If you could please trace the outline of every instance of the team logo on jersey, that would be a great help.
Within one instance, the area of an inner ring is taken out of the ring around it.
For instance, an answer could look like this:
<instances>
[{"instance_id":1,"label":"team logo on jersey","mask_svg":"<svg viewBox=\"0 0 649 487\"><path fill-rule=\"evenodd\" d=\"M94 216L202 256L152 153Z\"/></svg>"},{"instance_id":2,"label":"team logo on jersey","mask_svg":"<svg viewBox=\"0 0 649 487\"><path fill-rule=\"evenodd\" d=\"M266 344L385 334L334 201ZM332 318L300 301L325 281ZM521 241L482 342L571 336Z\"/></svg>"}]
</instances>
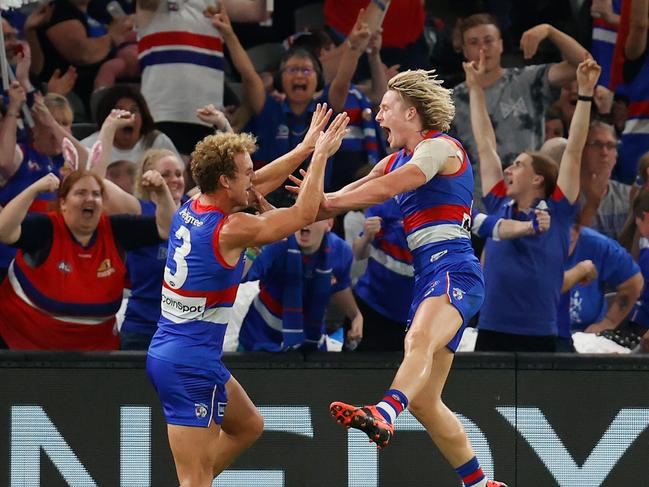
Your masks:
<instances>
[{"instance_id":1,"label":"team logo on jersey","mask_svg":"<svg viewBox=\"0 0 649 487\"><path fill-rule=\"evenodd\" d=\"M206 405L202 403L195 403L195 414L197 418L204 418L206 417L208 413L208 409Z\"/></svg>"},{"instance_id":2,"label":"team logo on jersey","mask_svg":"<svg viewBox=\"0 0 649 487\"><path fill-rule=\"evenodd\" d=\"M111 275L116 272L115 268L111 265L111 260L107 258L102 261L97 270L97 277L100 278L107 277Z\"/></svg>"},{"instance_id":3,"label":"team logo on jersey","mask_svg":"<svg viewBox=\"0 0 649 487\"><path fill-rule=\"evenodd\" d=\"M465 292L458 288L453 288L452 293L453 293L453 297L457 300L462 300L465 293Z\"/></svg>"},{"instance_id":4,"label":"team logo on jersey","mask_svg":"<svg viewBox=\"0 0 649 487\"><path fill-rule=\"evenodd\" d=\"M41 169L41 165L37 162L29 160L27 164L27 167L29 171L40 171Z\"/></svg>"},{"instance_id":5,"label":"team logo on jersey","mask_svg":"<svg viewBox=\"0 0 649 487\"><path fill-rule=\"evenodd\" d=\"M65 273L70 273L72 272L72 268L70 264L64 261L62 261L57 265L57 269Z\"/></svg>"},{"instance_id":6,"label":"team logo on jersey","mask_svg":"<svg viewBox=\"0 0 649 487\"><path fill-rule=\"evenodd\" d=\"M179 6L177 2L167 2L168 11L172 12L176 12L179 10Z\"/></svg>"}]
</instances>

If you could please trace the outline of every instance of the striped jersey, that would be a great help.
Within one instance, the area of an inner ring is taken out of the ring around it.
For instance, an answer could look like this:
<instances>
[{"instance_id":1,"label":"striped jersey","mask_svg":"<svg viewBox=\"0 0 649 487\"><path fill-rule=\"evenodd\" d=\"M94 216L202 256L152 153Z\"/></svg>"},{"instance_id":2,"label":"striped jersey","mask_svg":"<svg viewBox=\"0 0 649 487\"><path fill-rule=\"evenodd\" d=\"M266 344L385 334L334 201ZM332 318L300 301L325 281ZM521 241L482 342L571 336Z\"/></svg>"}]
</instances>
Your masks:
<instances>
[{"instance_id":1,"label":"striped jersey","mask_svg":"<svg viewBox=\"0 0 649 487\"><path fill-rule=\"evenodd\" d=\"M191 200L180 207L173 218L169 236L168 252L161 295L161 313L156 333L153 338L148 352L152 357L179 364L208 369L214 366L221 357L225 333L243 270L244 259L240 258L234 267L226 263L219 251L219 232L228 215L215 206L202 205L198 200Z\"/></svg>"},{"instance_id":2,"label":"striped jersey","mask_svg":"<svg viewBox=\"0 0 649 487\"><path fill-rule=\"evenodd\" d=\"M613 58L618 29L617 26L609 23L601 17L593 18L593 24L591 53L593 57L602 68L598 84L608 88L610 82ZM612 4L613 12L619 15L621 8L621 0L613 0Z\"/></svg>"},{"instance_id":3,"label":"striped jersey","mask_svg":"<svg viewBox=\"0 0 649 487\"><path fill-rule=\"evenodd\" d=\"M141 90L156 122L170 121L172 122L201 123L196 116L196 109L211 103L222 109L224 80L223 65L223 44L221 36L208 19L204 17L203 12L212 3L206 0L162 0L148 23L139 29L138 36L139 62L142 73Z\"/></svg>"},{"instance_id":4,"label":"striped jersey","mask_svg":"<svg viewBox=\"0 0 649 487\"><path fill-rule=\"evenodd\" d=\"M471 244L470 234L473 197L473 174L468 156L460 143L446 134L431 131L426 134L425 139L440 137L453 141L463 152L462 165L455 173L446 175L437 174L425 184L413 190L399 194L395 198L403 215L403 222L407 242L413 257L413 264L416 275L428 274L437 270L440 266L475 258ZM386 174L400 168L411 160L413 153L402 149L391 157L385 169Z\"/></svg>"},{"instance_id":5,"label":"striped jersey","mask_svg":"<svg viewBox=\"0 0 649 487\"><path fill-rule=\"evenodd\" d=\"M354 291L358 296L376 311L394 321L405 323L408 318L409 310L413 295L414 277L414 270L412 266L412 256L409 249L404 230L403 216L395 199L391 199L381 204L366 209L366 217L379 216L381 220L381 228L370 244L370 251L366 271L359 279Z\"/></svg>"},{"instance_id":6,"label":"striped jersey","mask_svg":"<svg viewBox=\"0 0 649 487\"><path fill-rule=\"evenodd\" d=\"M109 219L105 216L101 217L95 235L88 246L84 247L73 239L61 213L49 213L52 224L52 245L45 261L36 267L30 266L22 251L18 252L0 289L0 298L3 303L3 311L0 315L0 333L9 347L17 349L67 350L114 350L119 348L119 341L115 328L115 314L121 305L126 269L116 245Z\"/></svg>"}]
</instances>

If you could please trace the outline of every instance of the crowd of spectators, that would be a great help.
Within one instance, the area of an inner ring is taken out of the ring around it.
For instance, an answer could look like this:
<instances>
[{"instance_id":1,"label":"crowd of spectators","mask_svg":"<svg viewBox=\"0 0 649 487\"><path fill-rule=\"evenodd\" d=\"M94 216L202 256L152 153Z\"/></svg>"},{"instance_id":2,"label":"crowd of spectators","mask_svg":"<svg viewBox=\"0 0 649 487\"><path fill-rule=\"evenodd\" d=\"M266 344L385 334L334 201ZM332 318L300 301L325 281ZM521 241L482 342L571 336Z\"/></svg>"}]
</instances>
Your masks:
<instances>
[{"instance_id":1,"label":"crowd of spectators","mask_svg":"<svg viewBox=\"0 0 649 487\"><path fill-rule=\"evenodd\" d=\"M166 237L171 213L196 193L189 169L195 144L214 132L250 132L256 137L255 170L289 153L298 155L319 102L350 116L348 132L339 151L327 163L324 188L332 193L359 179L388 154L386 135L374 117L390 77L406 69L436 69L453 92L456 113L450 134L464 144L475 178L473 215L465 215L485 274L486 301L474 325L477 330L476 351L579 351L576 332L607 340L627 334L639 339L638 351L649 350L649 219L649 59L647 48L649 0L585 0L552 10L507 0L461 2L454 6L430 0L294 0L282 2L221 0L55 0L2 13L2 28L8 68L0 111L0 291L7 306L0 316L0 345L20 349L146 349L156 328L167 249ZM240 316L227 332L236 336L230 349L279 351L289 349L402 351L414 280L403 221L392 200L380 205L307 226L286 240L246 251L247 281L259 281L259 287L242 286L237 301ZM256 201L256 210L294 204L294 193L287 187ZM578 71L578 65L590 56L602 68L598 81ZM126 312L117 312L123 295Z\"/></svg>"}]
</instances>

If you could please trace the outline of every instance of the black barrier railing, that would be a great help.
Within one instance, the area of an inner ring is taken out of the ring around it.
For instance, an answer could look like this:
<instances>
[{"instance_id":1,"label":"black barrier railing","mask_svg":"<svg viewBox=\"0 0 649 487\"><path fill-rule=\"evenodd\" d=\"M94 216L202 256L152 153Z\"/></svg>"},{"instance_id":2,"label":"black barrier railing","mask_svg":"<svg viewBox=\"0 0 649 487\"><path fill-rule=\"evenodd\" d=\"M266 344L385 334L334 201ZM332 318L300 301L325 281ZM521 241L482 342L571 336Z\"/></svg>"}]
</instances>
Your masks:
<instances>
[{"instance_id":1,"label":"black barrier railing","mask_svg":"<svg viewBox=\"0 0 649 487\"><path fill-rule=\"evenodd\" d=\"M535 354L471 354L458 354L445 391L445 401L460 417L485 470L514 487L577 486L582 487L644 485L649 447L649 358L638 356L598 356ZM154 487L177 486L160 406L145 374L145 353L69 353L1 351L0 356L0 485L27 487L91 486ZM389 384L401 358L398 354L225 354L224 361L265 416L265 431L259 441L213 484L219 487L248 486L338 486L359 487L461 485L414 417L404 413L397 422L397 434L389 448L379 454L362 434L340 428L329 418L327 405L333 400L363 403L376 401Z\"/></svg>"}]
</instances>

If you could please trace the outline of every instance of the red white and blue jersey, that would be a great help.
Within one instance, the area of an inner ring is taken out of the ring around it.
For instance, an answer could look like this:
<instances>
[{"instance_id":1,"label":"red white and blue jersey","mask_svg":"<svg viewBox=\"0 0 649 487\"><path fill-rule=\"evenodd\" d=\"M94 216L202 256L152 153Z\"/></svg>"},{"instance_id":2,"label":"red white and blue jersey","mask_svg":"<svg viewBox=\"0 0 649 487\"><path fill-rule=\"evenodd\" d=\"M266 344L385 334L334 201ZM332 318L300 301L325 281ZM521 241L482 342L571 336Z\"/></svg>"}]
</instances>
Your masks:
<instances>
[{"instance_id":1,"label":"red white and blue jersey","mask_svg":"<svg viewBox=\"0 0 649 487\"><path fill-rule=\"evenodd\" d=\"M202 123L196 117L196 109L210 103L218 107L223 107L223 88L224 84L223 61L223 43L220 34L203 15L203 11L212 3L205 0L162 0L157 10L146 25L138 29L138 43L140 67L142 72L142 92L145 97L156 122L169 121L192 123Z\"/></svg>"},{"instance_id":2,"label":"red white and blue jersey","mask_svg":"<svg viewBox=\"0 0 649 487\"><path fill-rule=\"evenodd\" d=\"M592 43L590 51L593 57L602 68L598 84L607 88L610 82L613 58L618 29L616 25L611 24L600 17L593 19ZM613 0L612 4L613 12L619 15L621 11L621 0Z\"/></svg>"},{"instance_id":3,"label":"red white and blue jersey","mask_svg":"<svg viewBox=\"0 0 649 487\"><path fill-rule=\"evenodd\" d=\"M643 154L649 150L649 48L645 50L643 64L636 76L617 90L628 96L629 101L628 106L628 118L625 124L618 149L618 160L613 172L615 179L628 184L634 181L637 173L638 161Z\"/></svg>"},{"instance_id":4,"label":"red white and blue jersey","mask_svg":"<svg viewBox=\"0 0 649 487\"><path fill-rule=\"evenodd\" d=\"M360 277L354 289L355 294L376 311L394 321L403 323L407 321L413 296L414 278L414 270L412 264L412 256L408 247L404 229L403 216L395 199L391 199L381 204L366 209L366 217L377 216L381 218L381 228L370 244L370 254L368 260L366 272Z\"/></svg>"},{"instance_id":5,"label":"red white and blue jersey","mask_svg":"<svg viewBox=\"0 0 649 487\"><path fill-rule=\"evenodd\" d=\"M30 145L20 143L20 148L23 154L23 159L18 169L10 179L4 181L0 176L0 206L4 207L14 198L29 186L42 177L50 173L59 176L59 171L64 162L62 155L50 157L38 152ZM37 194L28 211L44 213L50 210L49 206L56 196L55 192ZM16 249L0 243L0 268L7 268L16 254Z\"/></svg>"},{"instance_id":6,"label":"red white and blue jersey","mask_svg":"<svg viewBox=\"0 0 649 487\"><path fill-rule=\"evenodd\" d=\"M509 240L487 239L485 250L486 254L484 269L486 289L485 301L480 314L479 329L519 335L552 336L557 334L557 310L563 279L564 265L568 257L569 232L575 218L576 205L568 202L558 185L553 194L545 201L552 220L549 230L541 234ZM535 216L533 209L526 211L518 210L513 200L507 196L507 186L501 179L483 199L489 214L499 218L529 221Z\"/></svg>"},{"instance_id":7,"label":"red white and blue jersey","mask_svg":"<svg viewBox=\"0 0 649 487\"><path fill-rule=\"evenodd\" d=\"M260 292L254 299L242 323L239 338L240 345L245 350L281 351L285 346L283 333L292 333L283 320L285 312L299 312L302 318L305 345L322 345L326 329L324 319L325 311L331 296L350 287L351 283L350 269L353 257L349 244L335 234L327 232L317 252L309 255L301 253L293 236L265 246L262 252L255 260L246 276L245 281L259 280ZM293 298L298 295L296 287L301 287L302 301L286 300L287 291ZM301 258L301 264L297 269L288 262L292 255ZM300 306L291 308L292 304Z\"/></svg>"},{"instance_id":8,"label":"red white and blue jersey","mask_svg":"<svg viewBox=\"0 0 649 487\"><path fill-rule=\"evenodd\" d=\"M229 266L220 253L218 240L220 231L228 216L217 207L203 205L197 200L191 200L184 204L174 215L170 231L167 259L161 297L161 313L157 331L153 338L148 352L152 357L178 364L207 369L215 367L222 354L224 336L243 271L244 260L243 255L235 266Z\"/></svg>"},{"instance_id":9,"label":"red white and blue jersey","mask_svg":"<svg viewBox=\"0 0 649 487\"><path fill-rule=\"evenodd\" d=\"M416 277L436 272L446 265L476 259L471 245L470 234L473 197L473 174L468 156L460 143L446 134L430 131L425 138L441 137L452 141L463 153L462 165L455 173L446 175L437 174L425 184L411 191L399 194L395 198L402 213L407 242L413 257L413 263ZM391 157L385 169L386 174L400 168L411 160L413 154L402 149Z\"/></svg>"},{"instance_id":10,"label":"red white and blue jersey","mask_svg":"<svg viewBox=\"0 0 649 487\"><path fill-rule=\"evenodd\" d=\"M84 247L73 239L60 213L49 213L53 228L51 249L45 261L37 267L32 267L26 262L22 250L18 252L0 289L0 299L3 304L3 311L0 315L0 333L10 348L21 349L66 350L113 350L119 348L119 340L115 328L115 315L121 304L126 270L116 245L111 226L107 217L101 216L96 233L88 246Z\"/></svg>"}]
</instances>

